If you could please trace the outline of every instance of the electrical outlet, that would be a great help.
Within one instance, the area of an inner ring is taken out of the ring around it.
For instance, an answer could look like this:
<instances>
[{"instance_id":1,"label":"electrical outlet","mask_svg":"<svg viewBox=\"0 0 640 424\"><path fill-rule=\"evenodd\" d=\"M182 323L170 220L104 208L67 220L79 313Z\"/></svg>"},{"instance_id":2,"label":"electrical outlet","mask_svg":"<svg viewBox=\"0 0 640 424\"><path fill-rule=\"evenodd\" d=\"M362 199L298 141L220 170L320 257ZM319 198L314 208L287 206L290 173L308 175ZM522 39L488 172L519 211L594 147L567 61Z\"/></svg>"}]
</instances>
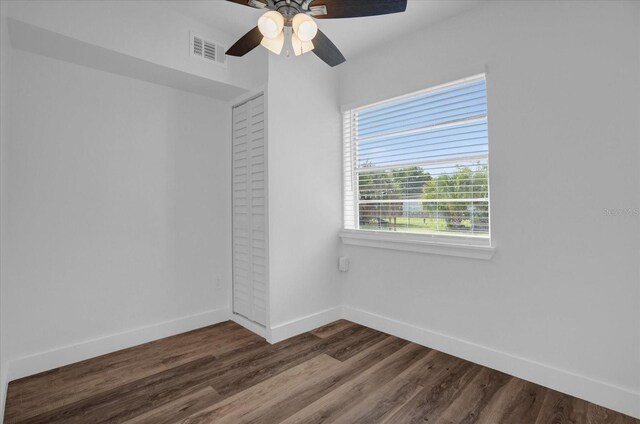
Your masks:
<instances>
[{"instance_id":1,"label":"electrical outlet","mask_svg":"<svg viewBox=\"0 0 640 424\"><path fill-rule=\"evenodd\" d=\"M220 275L217 275L215 278L215 285L216 289L221 289L222 287L222 280Z\"/></svg>"},{"instance_id":2,"label":"electrical outlet","mask_svg":"<svg viewBox=\"0 0 640 424\"><path fill-rule=\"evenodd\" d=\"M347 272L349 269L350 262L348 257L339 257L338 263L338 267L340 272Z\"/></svg>"}]
</instances>

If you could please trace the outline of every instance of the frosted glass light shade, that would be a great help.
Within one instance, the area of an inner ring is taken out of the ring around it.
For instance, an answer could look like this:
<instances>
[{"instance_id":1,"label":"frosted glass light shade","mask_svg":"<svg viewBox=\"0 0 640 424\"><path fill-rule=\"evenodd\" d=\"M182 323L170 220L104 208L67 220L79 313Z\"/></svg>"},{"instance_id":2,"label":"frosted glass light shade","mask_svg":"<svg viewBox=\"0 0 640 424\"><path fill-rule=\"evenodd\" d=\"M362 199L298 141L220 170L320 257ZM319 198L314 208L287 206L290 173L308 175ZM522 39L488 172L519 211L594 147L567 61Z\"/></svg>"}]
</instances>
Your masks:
<instances>
[{"instance_id":1,"label":"frosted glass light shade","mask_svg":"<svg viewBox=\"0 0 640 424\"><path fill-rule=\"evenodd\" d=\"M275 11L269 11L264 14L258 19L258 26L259 30L263 36L270 39L274 39L278 37L282 32L284 25L284 18L279 12Z\"/></svg>"},{"instance_id":2,"label":"frosted glass light shade","mask_svg":"<svg viewBox=\"0 0 640 424\"><path fill-rule=\"evenodd\" d=\"M310 41L301 41L298 36L294 33L291 38L292 49L296 57L297 56L306 53L313 50L315 45Z\"/></svg>"},{"instance_id":3,"label":"frosted glass light shade","mask_svg":"<svg viewBox=\"0 0 640 424\"><path fill-rule=\"evenodd\" d=\"M281 31L279 35L274 38L270 38L264 37L261 42L261 45L269 50L274 53L278 55L280 54L283 48L285 39L284 32Z\"/></svg>"},{"instance_id":4,"label":"frosted glass light shade","mask_svg":"<svg viewBox=\"0 0 640 424\"><path fill-rule=\"evenodd\" d=\"M295 15L292 21L292 27L294 32L302 42L309 42L316 36L318 29L316 22L308 15L303 13L299 13Z\"/></svg>"}]
</instances>

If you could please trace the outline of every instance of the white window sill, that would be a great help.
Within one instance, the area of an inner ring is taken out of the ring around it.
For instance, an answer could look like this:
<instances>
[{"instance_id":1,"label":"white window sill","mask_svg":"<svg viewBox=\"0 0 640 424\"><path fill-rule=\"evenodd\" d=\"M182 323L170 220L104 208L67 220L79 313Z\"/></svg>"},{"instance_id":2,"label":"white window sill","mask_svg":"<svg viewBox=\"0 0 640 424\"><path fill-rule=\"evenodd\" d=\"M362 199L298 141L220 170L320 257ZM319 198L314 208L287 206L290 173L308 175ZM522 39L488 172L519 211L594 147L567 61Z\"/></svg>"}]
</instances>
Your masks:
<instances>
[{"instance_id":1,"label":"white window sill","mask_svg":"<svg viewBox=\"0 0 640 424\"><path fill-rule=\"evenodd\" d=\"M397 250L477 259L490 260L495 252L495 247L490 246L488 239L470 237L414 234L406 233L395 233L361 230L342 230L339 234L343 244Z\"/></svg>"}]
</instances>

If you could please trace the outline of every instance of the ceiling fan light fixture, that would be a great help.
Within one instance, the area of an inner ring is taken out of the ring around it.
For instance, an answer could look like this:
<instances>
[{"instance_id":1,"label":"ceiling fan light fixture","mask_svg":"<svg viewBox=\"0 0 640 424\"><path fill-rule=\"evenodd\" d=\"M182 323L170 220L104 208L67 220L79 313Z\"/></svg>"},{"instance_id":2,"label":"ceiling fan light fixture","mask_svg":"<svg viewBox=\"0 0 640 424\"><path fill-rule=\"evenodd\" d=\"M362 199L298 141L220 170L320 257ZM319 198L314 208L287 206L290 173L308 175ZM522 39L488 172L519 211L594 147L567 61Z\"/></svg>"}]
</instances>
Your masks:
<instances>
[{"instance_id":1,"label":"ceiling fan light fixture","mask_svg":"<svg viewBox=\"0 0 640 424\"><path fill-rule=\"evenodd\" d=\"M284 26L284 17L279 12L275 11L269 11L264 14L258 19L258 28L261 34L266 38L271 39L275 39L279 37L282 33Z\"/></svg>"},{"instance_id":2,"label":"ceiling fan light fixture","mask_svg":"<svg viewBox=\"0 0 640 424\"><path fill-rule=\"evenodd\" d=\"M292 49L295 55L298 56L313 50L315 46L311 41L301 41L297 35L294 32L291 37Z\"/></svg>"},{"instance_id":3,"label":"ceiling fan light fixture","mask_svg":"<svg viewBox=\"0 0 640 424\"><path fill-rule=\"evenodd\" d=\"M280 54L283 48L285 39L284 32L281 31L279 35L274 38L270 38L264 37L261 42L261 45L277 55L281 55Z\"/></svg>"},{"instance_id":4,"label":"ceiling fan light fixture","mask_svg":"<svg viewBox=\"0 0 640 424\"><path fill-rule=\"evenodd\" d=\"M318 31L317 25L313 18L308 15L304 13L299 13L294 16L292 23L292 27L295 34L301 42L310 42L316 35Z\"/></svg>"}]
</instances>

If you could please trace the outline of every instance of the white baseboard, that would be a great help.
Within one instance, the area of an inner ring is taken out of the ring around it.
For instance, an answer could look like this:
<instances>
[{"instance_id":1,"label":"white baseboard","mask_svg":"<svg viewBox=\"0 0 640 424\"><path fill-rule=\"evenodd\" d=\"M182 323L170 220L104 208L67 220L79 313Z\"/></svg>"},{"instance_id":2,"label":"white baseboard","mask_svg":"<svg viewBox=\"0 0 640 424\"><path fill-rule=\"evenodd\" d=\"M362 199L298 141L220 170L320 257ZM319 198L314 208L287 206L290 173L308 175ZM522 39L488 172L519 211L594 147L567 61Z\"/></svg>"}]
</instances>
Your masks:
<instances>
[{"instance_id":1,"label":"white baseboard","mask_svg":"<svg viewBox=\"0 0 640 424\"><path fill-rule=\"evenodd\" d=\"M225 321L229 319L229 311L226 307L176 319L107 336L93 339L27 356L10 361L7 367L7 380L10 381L80 361L177 334Z\"/></svg>"},{"instance_id":2,"label":"white baseboard","mask_svg":"<svg viewBox=\"0 0 640 424\"><path fill-rule=\"evenodd\" d=\"M314 329L340 319L342 318L342 307L334 307L281 324L271 327L267 340L271 343L275 343Z\"/></svg>"},{"instance_id":3,"label":"white baseboard","mask_svg":"<svg viewBox=\"0 0 640 424\"><path fill-rule=\"evenodd\" d=\"M256 334L266 339L267 339L267 332L265 327L242 316L236 313L231 313L230 318L232 320L238 324L242 326Z\"/></svg>"},{"instance_id":4,"label":"white baseboard","mask_svg":"<svg viewBox=\"0 0 640 424\"><path fill-rule=\"evenodd\" d=\"M350 321L402 338L484 366L492 368L523 379L591 402L640 419L640 393L540 363L504 352L432 331L403 322L352 307L343 306L343 318Z\"/></svg>"}]
</instances>

